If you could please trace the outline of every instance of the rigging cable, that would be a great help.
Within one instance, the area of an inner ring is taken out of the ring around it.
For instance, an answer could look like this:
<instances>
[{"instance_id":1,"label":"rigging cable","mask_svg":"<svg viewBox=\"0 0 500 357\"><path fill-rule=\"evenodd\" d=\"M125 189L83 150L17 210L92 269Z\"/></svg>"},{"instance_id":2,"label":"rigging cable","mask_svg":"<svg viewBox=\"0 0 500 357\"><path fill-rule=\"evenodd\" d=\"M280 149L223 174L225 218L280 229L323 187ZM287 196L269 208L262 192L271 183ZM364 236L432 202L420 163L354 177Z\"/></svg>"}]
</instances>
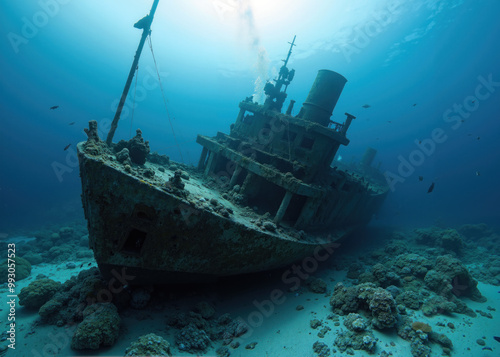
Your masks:
<instances>
[{"instance_id":1,"label":"rigging cable","mask_svg":"<svg viewBox=\"0 0 500 357\"><path fill-rule=\"evenodd\" d=\"M138 72L139 68L137 65L135 73L136 78L135 83L133 100L132 109L131 121L129 135L130 140L132 137L132 131L134 112L135 106L136 92L137 86Z\"/></svg>"},{"instance_id":2,"label":"rigging cable","mask_svg":"<svg viewBox=\"0 0 500 357\"><path fill-rule=\"evenodd\" d=\"M158 78L160 87L162 94L163 99L165 108L174 139L176 145L179 151L180 157L181 157L181 161L184 163L183 155L182 154L179 143L178 143L172 123L168 109L166 99L161 80L156 61L152 45L151 36L151 32L148 37L148 42L150 47L154 62L156 71Z\"/></svg>"}]
</instances>

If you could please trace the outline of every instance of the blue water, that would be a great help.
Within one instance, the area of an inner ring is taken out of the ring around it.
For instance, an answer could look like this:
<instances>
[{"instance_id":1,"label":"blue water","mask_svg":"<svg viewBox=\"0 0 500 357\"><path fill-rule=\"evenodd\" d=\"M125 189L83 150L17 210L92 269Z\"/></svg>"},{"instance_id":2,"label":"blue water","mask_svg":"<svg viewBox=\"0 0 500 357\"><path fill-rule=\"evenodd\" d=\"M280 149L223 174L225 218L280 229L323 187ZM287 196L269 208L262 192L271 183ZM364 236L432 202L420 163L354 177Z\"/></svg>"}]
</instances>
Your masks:
<instances>
[{"instance_id":1,"label":"blue water","mask_svg":"<svg viewBox=\"0 0 500 357\"><path fill-rule=\"evenodd\" d=\"M296 46L288 64L297 73L288 90L288 99L296 99L295 115L305 99L319 69L332 69L349 79L333 114L333 120L344 121L344 111L358 116L347 134L352 143L338 152L346 160L359 159L367 146L377 149L382 170L397 180L392 182L393 190L374 223L405 226L448 225L483 222L493 224L499 220L500 141L500 77L499 22L500 4L498 0L428 1L377 1L375 6L367 1L272 1L178 1L160 1L152 30L152 42L167 104L166 112L149 44L145 45L135 86L135 79L114 140L127 139L140 127L153 150L196 165L201 149L195 142L196 134L215 135L217 131L227 132L238 111L237 102L255 93L255 81L273 79L290 46L286 43L297 35ZM1 52L0 118L0 231L82 218L80 184L75 152L76 143L86 139L83 129L90 120L97 120L102 129L112 119L141 34L132 25L149 11L150 1L122 0L118 2L54 0L28 1L3 0L0 6ZM412 167L399 168L401 161L409 161ZM179 146L175 142L169 123L170 117ZM426 193L432 181L436 184L433 193ZM417 146L420 140L426 151Z\"/></svg>"}]
</instances>

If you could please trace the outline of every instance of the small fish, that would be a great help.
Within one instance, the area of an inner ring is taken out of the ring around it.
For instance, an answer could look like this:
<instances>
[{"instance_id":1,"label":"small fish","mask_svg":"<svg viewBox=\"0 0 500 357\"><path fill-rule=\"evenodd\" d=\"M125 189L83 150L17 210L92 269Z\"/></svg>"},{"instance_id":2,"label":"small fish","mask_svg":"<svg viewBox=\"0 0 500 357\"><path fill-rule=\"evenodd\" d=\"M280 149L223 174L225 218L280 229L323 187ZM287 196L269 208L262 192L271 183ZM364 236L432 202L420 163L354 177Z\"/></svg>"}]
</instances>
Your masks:
<instances>
[{"instance_id":1,"label":"small fish","mask_svg":"<svg viewBox=\"0 0 500 357\"><path fill-rule=\"evenodd\" d=\"M367 104L366 104L361 107L365 108L370 108L371 106Z\"/></svg>"},{"instance_id":2,"label":"small fish","mask_svg":"<svg viewBox=\"0 0 500 357\"><path fill-rule=\"evenodd\" d=\"M494 336L493 338L498 342L500 342L500 337Z\"/></svg>"},{"instance_id":3,"label":"small fish","mask_svg":"<svg viewBox=\"0 0 500 357\"><path fill-rule=\"evenodd\" d=\"M422 140L419 140L419 144L423 143L422 142Z\"/></svg>"},{"instance_id":4,"label":"small fish","mask_svg":"<svg viewBox=\"0 0 500 357\"><path fill-rule=\"evenodd\" d=\"M88 266L91 266L92 263L88 263L87 267Z\"/></svg>"},{"instance_id":5,"label":"small fish","mask_svg":"<svg viewBox=\"0 0 500 357\"><path fill-rule=\"evenodd\" d=\"M424 177L423 179L423 176L419 176L419 181L423 181Z\"/></svg>"},{"instance_id":6,"label":"small fish","mask_svg":"<svg viewBox=\"0 0 500 357\"><path fill-rule=\"evenodd\" d=\"M83 262L80 266L80 268L82 268L84 264Z\"/></svg>"},{"instance_id":7,"label":"small fish","mask_svg":"<svg viewBox=\"0 0 500 357\"><path fill-rule=\"evenodd\" d=\"M461 122L464 123L466 121L462 119Z\"/></svg>"},{"instance_id":8,"label":"small fish","mask_svg":"<svg viewBox=\"0 0 500 357\"><path fill-rule=\"evenodd\" d=\"M66 151L71 145L72 144L67 144L69 145L65 146L64 151Z\"/></svg>"},{"instance_id":9,"label":"small fish","mask_svg":"<svg viewBox=\"0 0 500 357\"><path fill-rule=\"evenodd\" d=\"M478 171L475 172L476 176L480 176L482 174Z\"/></svg>"},{"instance_id":10,"label":"small fish","mask_svg":"<svg viewBox=\"0 0 500 357\"><path fill-rule=\"evenodd\" d=\"M76 122L73 122L69 123L69 125L74 125L75 123Z\"/></svg>"},{"instance_id":11,"label":"small fish","mask_svg":"<svg viewBox=\"0 0 500 357\"><path fill-rule=\"evenodd\" d=\"M482 350L488 350L493 351L491 347L485 346L487 347L483 347Z\"/></svg>"},{"instance_id":12,"label":"small fish","mask_svg":"<svg viewBox=\"0 0 500 357\"><path fill-rule=\"evenodd\" d=\"M478 135L477 140L480 140L480 137Z\"/></svg>"},{"instance_id":13,"label":"small fish","mask_svg":"<svg viewBox=\"0 0 500 357\"><path fill-rule=\"evenodd\" d=\"M475 100L472 100L472 103L475 103Z\"/></svg>"},{"instance_id":14,"label":"small fish","mask_svg":"<svg viewBox=\"0 0 500 357\"><path fill-rule=\"evenodd\" d=\"M50 110L54 110L58 108L59 108L58 104L57 106L54 106L50 107Z\"/></svg>"},{"instance_id":15,"label":"small fish","mask_svg":"<svg viewBox=\"0 0 500 357\"><path fill-rule=\"evenodd\" d=\"M431 193L433 190L435 185L434 181L430 186L427 192L427 193Z\"/></svg>"},{"instance_id":16,"label":"small fish","mask_svg":"<svg viewBox=\"0 0 500 357\"><path fill-rule=\"evenodd\" d=\"M416 103L414 103L413 106L414 107L418 104Z\"/></svg>"}]
</instances>

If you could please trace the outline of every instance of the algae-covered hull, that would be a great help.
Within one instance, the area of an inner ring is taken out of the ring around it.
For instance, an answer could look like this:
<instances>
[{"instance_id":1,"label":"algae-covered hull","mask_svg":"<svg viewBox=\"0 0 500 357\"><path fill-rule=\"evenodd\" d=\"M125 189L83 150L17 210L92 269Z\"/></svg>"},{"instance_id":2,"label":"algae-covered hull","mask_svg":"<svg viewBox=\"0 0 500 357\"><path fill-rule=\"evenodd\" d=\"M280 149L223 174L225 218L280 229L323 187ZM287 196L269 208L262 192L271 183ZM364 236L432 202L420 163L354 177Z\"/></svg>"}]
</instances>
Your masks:
<instances>
[{"instance_id":1,"label":"algae-covered hull","mask_svg":"<svg viewBox=\"0 0 500 357\"><path fill-rule=\"evenodd\" d=\"M218 277L266 270L285 266L304 257L319 254L319 250L343 237L348 230L333 232L324 238L294 236L281 228L271 231L255 224L257 216L221 198L217 192L208 189L196 178L190 177L183 191L191 192L187 198L164 189L166 180L161 186L162 174L168 180L169 170L161 171L157 170L161 165L146 163L147 168L156 172L155 179L140 178L137 173L125 173L121 165L103 154L91 155L86 152L85 143L79 143L78 148L82 186L82 198L85 215L88 222L90 245L103 276L109 278L126 275L128 284L153 284L207 281Z\"/></svg>"}]
</instances>

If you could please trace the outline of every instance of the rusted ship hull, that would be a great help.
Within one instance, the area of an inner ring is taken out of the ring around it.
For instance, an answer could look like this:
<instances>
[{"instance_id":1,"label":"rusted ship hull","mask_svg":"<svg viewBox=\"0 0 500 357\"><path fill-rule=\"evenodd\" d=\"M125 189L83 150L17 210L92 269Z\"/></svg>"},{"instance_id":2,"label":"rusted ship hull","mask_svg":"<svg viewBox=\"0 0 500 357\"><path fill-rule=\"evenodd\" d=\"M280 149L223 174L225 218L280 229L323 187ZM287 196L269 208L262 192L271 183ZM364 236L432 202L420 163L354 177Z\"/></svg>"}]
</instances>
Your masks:
<instances>
[{"instance_id":1,"label":"rusted ship hull","mask_svg":"<svg viewBox=\"0 0 500 357\"><path fill-rule=\"evenodd\" d=\"M345 237L351 231L347 229L333 231L324 238L317 237L297 238L280 231L270 232L256 226L251 227L235 217L239 214L237 210L229 217L225 217L204 206L198 206L191 201L165 191L150 182L124 172L119 163L106 160L101 156L90 155L85 152L84 143L79 143L78 148L82 186L82 199L85 216L88 222L90 246L101 271L106 278L121 276L125 267L129 284L153 284L209 281L218 277L262 271L286 266L307 256L318 254L320 249Z\"/></svg>"}]
</instances>

